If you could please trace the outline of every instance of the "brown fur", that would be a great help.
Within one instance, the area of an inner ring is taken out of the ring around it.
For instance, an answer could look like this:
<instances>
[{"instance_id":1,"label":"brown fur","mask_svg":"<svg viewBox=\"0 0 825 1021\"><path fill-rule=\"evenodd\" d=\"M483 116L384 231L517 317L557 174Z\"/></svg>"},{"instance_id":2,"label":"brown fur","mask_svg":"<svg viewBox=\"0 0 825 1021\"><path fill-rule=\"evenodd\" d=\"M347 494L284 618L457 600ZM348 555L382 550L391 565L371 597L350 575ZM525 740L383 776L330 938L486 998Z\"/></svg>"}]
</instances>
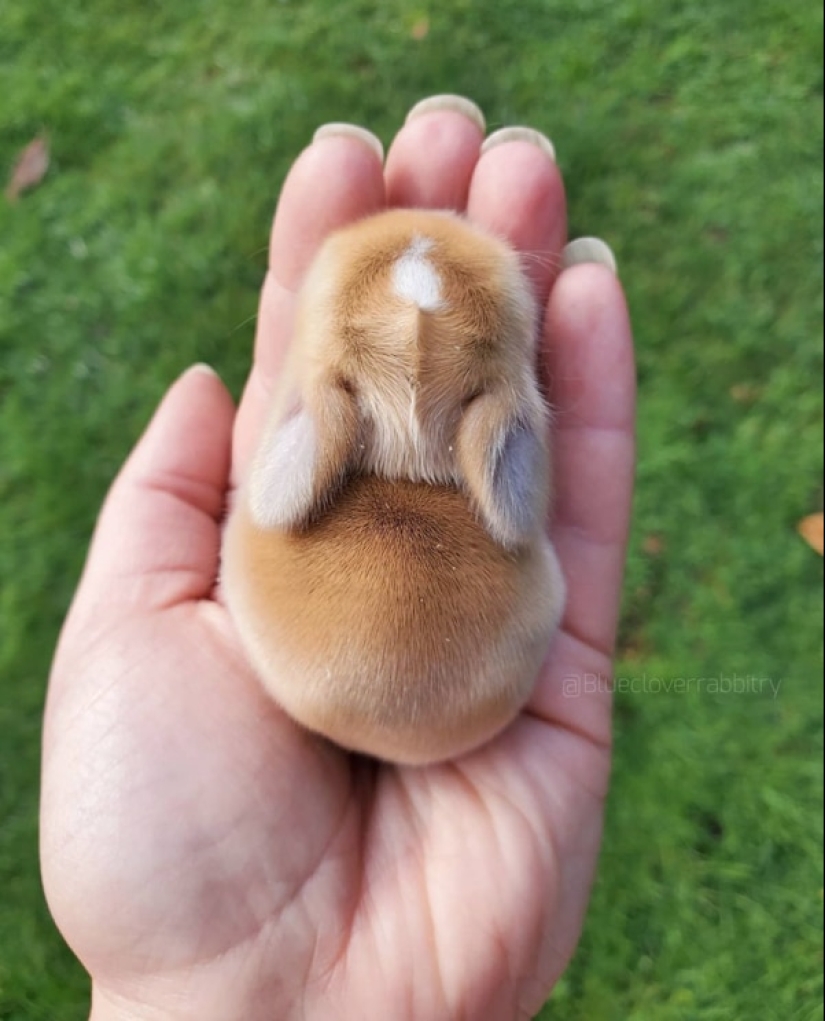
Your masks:
<instances>
[{"instance_id":1,"label":"brown fur","mask_svg":"<svg viewBox=\"0 0 825 1021\"><path fill-rule=\"evenodd\" d=\"M546 414L535 379L535 311L514 252L449 215L399 211L380 215L339 232L325 243L302 289L295 338L261 449L228 525L224 544L223 589L245 645L267 689L296 720L349 749L404 763L424 763L458 755L494 735L514 717L528 696L544 653L561 614L565 586L543 527L548 501ZM392 269L416 236L434 243L426 256L440 278L443 307L426 313L393 293ZM516 422L541 455L524 498L531 506L510 515L496 488L497 461ZM279 431L297 406L306 417L298 422L299 453L279 446ZM282 490L291 493L273 522L262 523L267 501L277 504ZM308 486L289 488L298 468L309 478ZM273 455L281 472L272 477Z\"/></svg>"},{"instance_id":2,"label":"brown fur","mask_svg":"<svg viewBox=\"0 0 825 1021\"><path fill-rule=\"evenodd\" d=\"M404 763L423 763L462 753L496 733L513 718L529 694L557 617L561 580L553 552L546 540L512 554L493 541L470 511L466 498L455 489L358 476L347 485L332 509L302 533L258 530L242 510L233 517L225 541L225 583L235 617L254 662L273 695L295 719L349 749Z\"/></svg>"}]
</instances>

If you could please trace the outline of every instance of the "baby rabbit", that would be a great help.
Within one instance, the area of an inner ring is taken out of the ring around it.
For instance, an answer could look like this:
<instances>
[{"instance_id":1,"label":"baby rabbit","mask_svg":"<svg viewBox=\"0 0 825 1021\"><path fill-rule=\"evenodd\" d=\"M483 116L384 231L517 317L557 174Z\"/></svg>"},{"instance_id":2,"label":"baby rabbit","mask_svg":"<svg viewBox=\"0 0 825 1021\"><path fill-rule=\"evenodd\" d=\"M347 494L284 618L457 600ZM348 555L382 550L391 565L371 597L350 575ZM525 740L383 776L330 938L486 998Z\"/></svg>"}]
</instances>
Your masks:
<instances>
[{"instance_id":1,"label":"baby rabbit","mask_svg":"<svg viewBox=\"0 0 825 1021\"><path fill-rule=\"evenodd\" d=\"M536 310L516 253L453 214L391 210L342 229L326 240L303 284L294 338L263 440L225 529L222 570L225 599L252 662L271 695L297 722L348 749L401 764L425 764L455 757L485 742L512 721L528 698L564 605L564 581L545 531L549 495L548 414L536 381Z\"/></svg>"}]
</instances>

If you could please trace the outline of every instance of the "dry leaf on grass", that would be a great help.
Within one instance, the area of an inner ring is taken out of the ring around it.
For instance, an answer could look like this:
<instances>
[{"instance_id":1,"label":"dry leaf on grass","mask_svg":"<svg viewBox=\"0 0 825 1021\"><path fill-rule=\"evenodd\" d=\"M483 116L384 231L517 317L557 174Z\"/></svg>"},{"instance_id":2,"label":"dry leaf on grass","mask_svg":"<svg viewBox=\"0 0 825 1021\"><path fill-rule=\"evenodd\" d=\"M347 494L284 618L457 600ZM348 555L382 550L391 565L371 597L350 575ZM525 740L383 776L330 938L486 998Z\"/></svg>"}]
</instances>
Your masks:
<instances>
[{"instance_id":1,"label":"dry leaf on grass","mask_svg":"<svg viewBox=\"0 0 825 1021\"><path fill-rule=\"evenodd\" d=\"M645 554L651 557L659 557L665 552L666 546L664 539L660 536L656 534L652 534L645 537L642 543L642 548Z\"/></svg>"},{"instance_id":2,"label":"dry leaf on grass","mask_svg":"<svg viewBox=\"0 0 825 1021\"><path fill-rule=\"evenodd\" d=\"M823 535L824 527L823 512L805 517L798 525L798 532L807 543L820 555L824 555L825 547L825 539Z\"/></svg>"},{"instance_id":3,"label":"dry leaf on grass","mask_svg":"<svg viewBox=\"0 0 825 1021\"><path fill-rule=\"evenodd\" d=\"M758 399L760 395L760 389L756 385L749 383L734 384L730 389L730 395L736 403L749 405L755 403Z\"/></svg>"},{"instance_id":4,"label":"dry leaf on grass","mask_svg":"<svg viewBox=\"0 0 825 1021\"><path fill-rule=\"evenodd\" d=\"M418 41L423 41L429 33L430 29L430 23L429 19L425 17L416 21L412 28L410 33L413 40Z\"/></svg>"},{"instance_id":5,"label":"dry leaf on grass","mask_svg":"<svg viewBox=\"0 0 825 1021\"><path fill-rule=\"evenodd\" d=\"M49 152L48 143L45 137L39 136L26 146L20 154L13 170L5 192L6 198L11 202L16 201L22 192L37 185L43 178L49 166Z\"/></svg>"}]
</instances>

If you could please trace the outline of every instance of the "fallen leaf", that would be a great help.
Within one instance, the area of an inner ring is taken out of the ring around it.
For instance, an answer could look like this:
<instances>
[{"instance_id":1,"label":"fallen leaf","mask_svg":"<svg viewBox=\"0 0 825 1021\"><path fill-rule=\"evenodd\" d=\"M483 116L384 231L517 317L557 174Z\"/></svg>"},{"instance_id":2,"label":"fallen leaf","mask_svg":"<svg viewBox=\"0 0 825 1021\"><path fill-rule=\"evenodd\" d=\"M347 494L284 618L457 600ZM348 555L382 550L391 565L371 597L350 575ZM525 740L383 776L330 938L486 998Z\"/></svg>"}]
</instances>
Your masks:
<instances>
[{"instance_id":1,"label":"fallen leaf","mask_svg":"<svg viewBox=\"0 0 825 1021\"><path fill-rule=\"evenodd\" d=\"M824 534L825 524L823 513L818 513L804 518L798 525L798 531L802 538L820 555L825 555L825 538Z\"/></svg>"},{"instance_id":2,"label":"fallen leaf","mask_svg":"<svg viewBox=\"0 0 825 1021\"><path fill-rule=\"evenodd\" d=\"M411 37L416 41L422 41L428 36L430 29L430 22L428 18L424 17L415 22L410 33Z\"/></svg>"},{"instance_id":3,"label":"fallen leaf","mask_svg":"<svg viewBox=\"0 0 825 1021\"><path fill-rule=\"evenodd\" d=\"M730 395L736 403L745 404L752 404L760 397L760 391L758 387L752 384L746 383L740 384L736 384L730 388Z\"/></svg>"},{"instance_id":4,"label":"fallen leaf","mask_svg":"<svg viewBox=\"0 0 825 1021\"><path fill-rule=\"evenodd\" d=\"M728 230L722 227L716 226L712 226L705 231L705 236L712 242L716 244L724 244L729 240L730 234Z\"/></svg>"},{"instance_id":5,"label":"fallen leaf","mask_svg":"<svg viewBox=\"0 0 825 1021\"><path fill-rule=\"evenodd\" d=\"M651 659L652 647L650 641L641 635L634 634L627 637L624 641L619 644L618 654L623 662L628 663L636 663Z\"/></svg>"},{"instance_id":6,"label":"fallen leaf","mask_svg":"<svg viewBox=\"0 0 825 1021\"><path fill-rule=\"evenodd\" d=\"M658 557L665 551L665 543L662 537L656 534L652 534L644 538L642 545L643 552L652 557Z\"/></svg>"},{"instance_id":7,"label":"fallen leaf","mask_svg":"<svg viewBox=\"0 0 825 1021\"><path fill-rule=\"evenodd\" d=\"M48 143L45 137L41 136L36 138L23 149L15 165L5 192L6 198L11 202L16 201L22 192L39 184L43 178L49 166L49 152Z\"/></svg>"}]
</instances>

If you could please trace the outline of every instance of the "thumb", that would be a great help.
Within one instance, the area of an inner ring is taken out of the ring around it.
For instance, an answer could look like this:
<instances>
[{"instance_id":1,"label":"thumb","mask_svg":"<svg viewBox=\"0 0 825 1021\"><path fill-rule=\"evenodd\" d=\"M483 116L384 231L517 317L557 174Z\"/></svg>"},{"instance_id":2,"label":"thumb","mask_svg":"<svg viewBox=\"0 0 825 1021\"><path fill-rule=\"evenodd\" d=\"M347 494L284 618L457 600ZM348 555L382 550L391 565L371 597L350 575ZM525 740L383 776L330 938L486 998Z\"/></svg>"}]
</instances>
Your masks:
<instances>
[{"instance_id":1,"label":"thumb","mask_svg":"<svg viewBox=\"0 0 825 1021\"><path fill-rule=\"evenodd\" d=\"M158 609L209 596L215 581L219 553L220 531L230 467L231 435L235 412L231 396L212 369L198 365L187 370L168 390L145 432L118 475L106 499L97 524L79 595L97 604L126 604L131 608Z\"/></svg>"}]
</instances>

